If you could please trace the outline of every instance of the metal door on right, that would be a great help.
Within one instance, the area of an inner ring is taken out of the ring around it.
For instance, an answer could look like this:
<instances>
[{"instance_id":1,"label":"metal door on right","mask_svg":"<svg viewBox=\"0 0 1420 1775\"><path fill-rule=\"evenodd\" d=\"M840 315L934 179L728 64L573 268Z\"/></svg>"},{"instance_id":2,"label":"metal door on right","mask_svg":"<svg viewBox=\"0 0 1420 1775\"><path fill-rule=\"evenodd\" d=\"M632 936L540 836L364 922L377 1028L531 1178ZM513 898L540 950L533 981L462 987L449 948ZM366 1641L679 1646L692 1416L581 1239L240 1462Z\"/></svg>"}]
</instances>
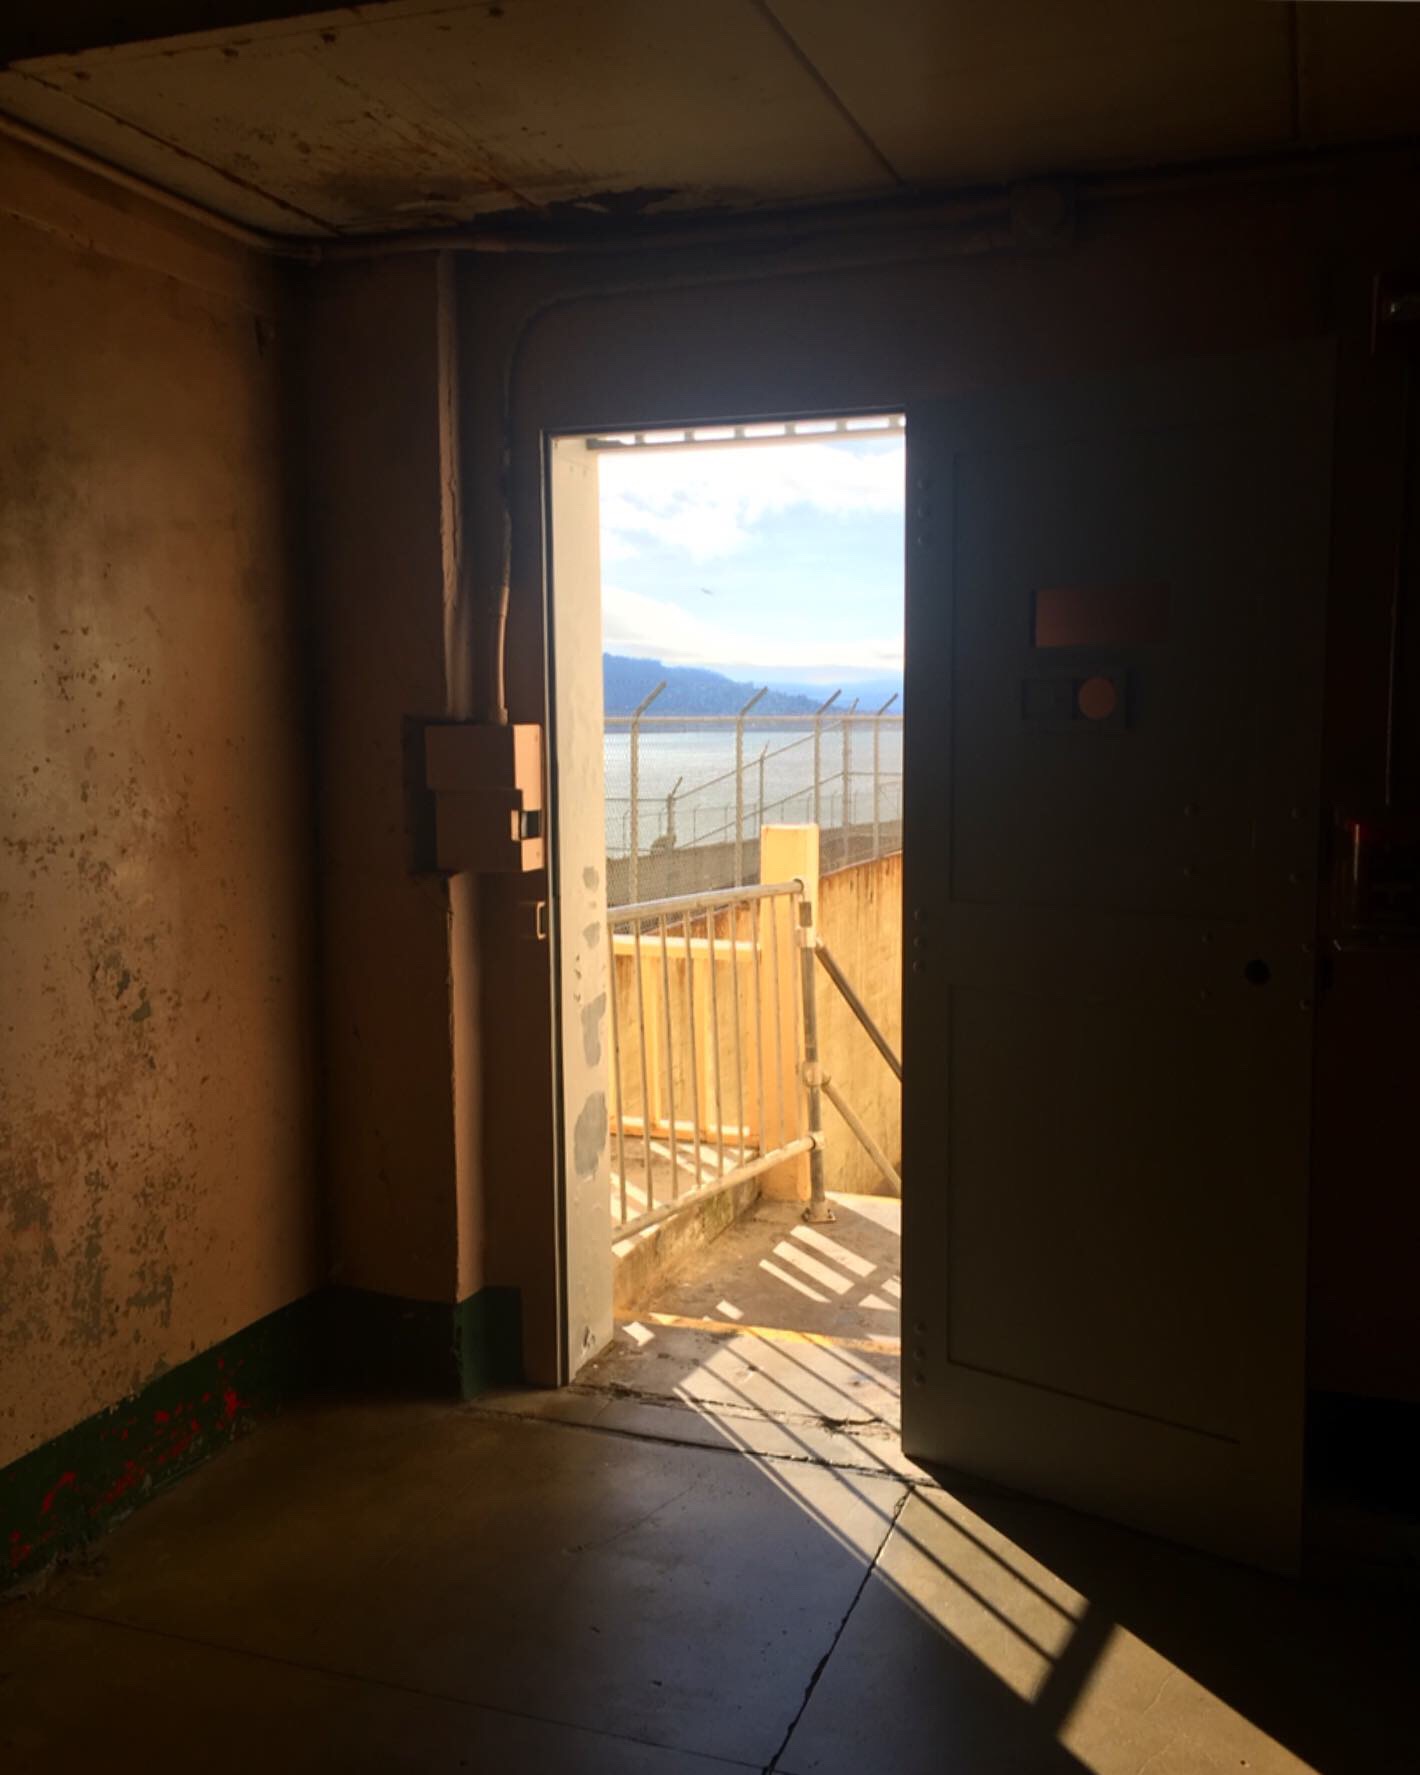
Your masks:
<instances>
[{"instance_id":1,"label":"metal door on right","mask_svg":"<svg viewBox=\"0 0 1420 1775\"><path fill-rule=\"evenodd\" d=\"M1300 1527L1305 1258L1324 610L1329 523L1333 349L1312 343L1237 357L1158 365L1090 382L923 404L909 408L904 1047L904 1443L911 1454L1267 1566L1294 1564Z\"/></svg>"}]
</instances>

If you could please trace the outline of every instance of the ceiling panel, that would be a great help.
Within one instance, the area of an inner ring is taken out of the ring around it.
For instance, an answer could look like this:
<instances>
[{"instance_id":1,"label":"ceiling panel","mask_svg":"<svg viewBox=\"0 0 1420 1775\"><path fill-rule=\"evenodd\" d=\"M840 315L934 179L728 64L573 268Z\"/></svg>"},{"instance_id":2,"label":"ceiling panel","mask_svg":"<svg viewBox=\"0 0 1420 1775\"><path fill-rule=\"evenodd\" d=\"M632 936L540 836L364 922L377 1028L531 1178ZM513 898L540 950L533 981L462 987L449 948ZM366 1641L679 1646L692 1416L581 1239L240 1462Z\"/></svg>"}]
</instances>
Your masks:
<instances>
[{"instance_id":1,"label":"ceiling panel","mask_svg":"<svg viewBox=\"0 0 1420 1775\"><path fill-rule=\"evenodd\" d=\"M917 0L809 0L770 0L775 12L901 174L920 182L994 181L1054 170L1215 155L1281 145L1290 137L1292 117L1288 6L1245 0L1132 0L991 0L991 4L924 4Z\"/></svg>"},{"instance_id":2,"label":"ceiling panel","mask_svg":"<svg viewBox=\"0 0 1420 1775\"><path fill-rule=\"evenodd\" d=\"M787 204L1103 167L1163 164L1308 144L1420 137L1420 5L1279 4L1256 0L462 0L383 0L307 17L23 62L0 74L0 108L212 208L268 230L309 235L457 223L492 211L540 210L570 201L606 213Z\"/></svg>"},{"instance_id":3,"label":"ceiling panel","mask_svg":"<svg viewBox=\"0 0 1420 1775\"><path fill-rule=\"evenodd\" d=\"M874 155L753 0L718 0L713 9L648 0L502 0L502 4L429 5L416 3L350 9L309 20L27 62L0 80L4 107L129 164L140 151L146 170L164 164L163 184L209 202L216 185L226 211L269 222L274 198L285 228L369 229L466 218L490 210L610 195L633 205L648 191L670 206L706 207L871 192L893 184Z\"/></svg>"}]
</instances>

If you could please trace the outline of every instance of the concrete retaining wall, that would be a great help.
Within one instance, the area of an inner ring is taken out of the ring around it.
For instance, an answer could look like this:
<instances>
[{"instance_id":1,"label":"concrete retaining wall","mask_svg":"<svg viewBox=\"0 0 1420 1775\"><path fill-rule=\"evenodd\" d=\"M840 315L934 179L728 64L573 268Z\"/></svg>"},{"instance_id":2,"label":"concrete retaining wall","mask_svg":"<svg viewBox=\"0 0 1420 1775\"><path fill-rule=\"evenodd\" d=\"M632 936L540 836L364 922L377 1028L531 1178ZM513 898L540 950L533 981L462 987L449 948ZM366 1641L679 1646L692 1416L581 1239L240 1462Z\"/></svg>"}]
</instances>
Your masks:
<instances>
[{"instance_id":1,"label":"concrete retaining wall","mask_svg":"<svg viewBox=\"0 0 1420 1775\"><path fill-rule=\"evenodd\" d=\"M818 922L820 936L897 1053L901 1053L902 852L821 876ZM820 1053L826 1071L893 1164L900 1168L901 1140L900 1085L826 973L820 968L817 983ZM831 1104L824 1105L828 1189L836 1191L879 1194L886 1188L876 1167Z\"/></svg>"}]
</instances>

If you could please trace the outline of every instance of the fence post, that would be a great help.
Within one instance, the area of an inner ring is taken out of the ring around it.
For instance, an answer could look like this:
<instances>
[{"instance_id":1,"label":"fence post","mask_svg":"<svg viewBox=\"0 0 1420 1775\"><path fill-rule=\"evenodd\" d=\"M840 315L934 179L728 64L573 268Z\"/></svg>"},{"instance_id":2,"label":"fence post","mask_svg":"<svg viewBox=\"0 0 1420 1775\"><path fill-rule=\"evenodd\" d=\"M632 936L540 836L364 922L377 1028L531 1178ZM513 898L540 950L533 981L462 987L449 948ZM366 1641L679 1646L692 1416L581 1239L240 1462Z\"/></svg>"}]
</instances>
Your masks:
<instances>
[{"instance_id":1,"label":"fence post","mask_svg":"<svg viewBox=\"0 0 1420 1775\"><path fill-rule=\"evenodd\" d=\"M804 1084L799 1065L802 1052L799 1039L802 1001L802 984L794 903L786 896L767 902L766 912L776 925L767 936L770 962L761 981L764 994L763 1027L775 1032L772 1048L774 1067L767 1069L766 1088L784 1105L786 1138L800 1138L806 1131ZM763 883L802 881L805 900L818 905L820 847L818 827L811 824L770 824L761 835L759 877ZM807 1203L812 1195L809 1156L802 1153L765 1172L760 1183L765 1198Z\"/></svg>"},{"instance_id":2,"label":"fence post","mask_svg":"<svg viewBox=\"0 0 1420 1775\"><path fill-rule=\"evenodd\" d=\"M766 802L765 777L765 765L769 746L767 741L762 748L758 761L758 800L756 824L756 841L761 851L765 820Z\"/></svg>"},{"instance_id":3,"label":"fence post","mask_svg":"<svg viewBox=\"0 0 1420 1775\"><path fill-rule=\"evenodd\" d=\"M799 956L802 995L803 1061L803 1083L806 1102L807 1132L815 1138L815 1145L808 1155L810 1175L810 1198L802 1214L805 1220L819 1223L835 1220L835 1215L827 1200L823 1140L822 1096L823 1076L819 1052L816 1001L815 936L815 902L805 898L799 902L799 928L796 934Z\"/></svg>"},{"instance_id":4,"label":"fence post","mask_svg":"<svg viewBox=\"0 0 1420 1775\"><path fill-rule=\"evenodd\" d=\"M851 811L852 718L856 711L859 699L855 698L843 719L842 756L842 771L843 795L840 852L840 866L847 866L850 837Z\"/></svg>"},{"instance_id":5,"label":"fence post","mask_svg":"<svg viewBox=\"0 0 1420 1775\"><path fill-rule=\"evenodd\" d=\"M744 794L743 768L744 760L743 753L744 725L746 716L767 693L767 686L758 690L737 713L735 735L735 826L734 849L734 883L736 887L744 885L743 862Z\"/></svg>"},{"instance_id":6,"label":"fence post","mask_svg":"<svg viewBox=\"0 0 1420 1775\"><path fill-rule=\"evenodd\" d=\"M639 732L641 718L646 710L667 687L667 681L662 680L637 706L632 713L629 744L630 760L630 813L628 870L629 880L629 903L636 903L639 899L640 850L639 835Z\"/></svg>"},{"instance_id":7,"label":"fence post","mask_svg":"<svg viewBox=\"0 0 1420 1775\"><path fill-rule=\"evenodd\" d=\"M819 706L814 716L813 743L813 781L812 814L813 824L822 830L821 784L821 755L822 719L825 713L841 694L841 688L835 690L829 698Z\"/></svg>"},{"instance_id":8,"label":"fence post","mask_svg":"<svg viewBox=\"0 0 1420 1775\"><path fill-rule=\"evenodd\" d=\"M872 842L872 859L877 860L881 855L880 812L880 786L881 782L880 759L880 745L881 721L893 702L898 699L895 691L876 712L874 719L872 757L873 775Z\"/></svg>"},{"instance_id":9,"label":"fence post","mask_svg":"<svg viewBox=\"0 0 1420 1775\"><path fill-rule=\"evenodd\" d=\"M674 851L676 847L675 802L676 796L684 779L682 774L666 797L666 834L668 851Z\"/></svg>"}]
</instances>

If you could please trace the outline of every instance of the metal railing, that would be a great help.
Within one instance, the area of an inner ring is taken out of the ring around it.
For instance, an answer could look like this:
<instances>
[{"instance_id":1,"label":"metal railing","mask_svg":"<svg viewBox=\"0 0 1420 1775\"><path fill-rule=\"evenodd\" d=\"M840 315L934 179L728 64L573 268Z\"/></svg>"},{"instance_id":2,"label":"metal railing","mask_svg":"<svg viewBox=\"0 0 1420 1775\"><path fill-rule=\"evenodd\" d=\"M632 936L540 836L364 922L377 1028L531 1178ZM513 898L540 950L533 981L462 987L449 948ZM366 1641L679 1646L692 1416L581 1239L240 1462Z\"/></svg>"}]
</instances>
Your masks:
<instances>
[{"instance_id":1,"label":"metal railing","mask_svg":"<svg viewBox=\"0 0 1420 1775\"><path fill-rule=\"evenodd\" d=\"M802 882L796 881L621 905L610 912L612 1218L616 1238L624 1237L673 1214L686 1199L723 1190L821 1146L821 1132L810 1115L802 1062L805 1026L800 941L805 903Z\"/></svg>"},{"instance_id":2,"label":"metal railing","mask_svg":"<svg viewBox=\"0 0 1420 1775\"><path fill-rule=\"evenodd\" d=\"M656 883L701 885L707 865L720 876L714 885L739 886L756 873L758 837L768 823L811 822L821 829L825 862L834 866L875 858L902 847L901 715L889 712L895 696L873 712L839 707L837 690L811 715L762 715L755 710L765 691L756 692L734 716L665 716L648 713L665 687L663 682L629 715L606 715L606 839L609 864L623 864L608 875L627 904L639 903L646 876ZM676 869L677 854L693 850L702 853ZM711 860L705 854L717 846L724 854Z\"/></svg>"},{"instance_id":3,"label":"metal railing","mask_svg":"<svg viewBox=\"0 0 1420 1775\"><path fill-rule=\"evenodd\" d=\"M901 1062L817 933L802 881L794 881L619 906L607 916L610 941L612 1219L615 1237L624 1238L677 1212L685 1202L731 1188L806 1153L809 1161L809 1220L833 1219L826 1197L822 1098L830 1101L895 1194L901 1194L901 1178L828 1074L819 1052L815 960L825 970L900 1081Z\"/></svg>"}]
</instances>

